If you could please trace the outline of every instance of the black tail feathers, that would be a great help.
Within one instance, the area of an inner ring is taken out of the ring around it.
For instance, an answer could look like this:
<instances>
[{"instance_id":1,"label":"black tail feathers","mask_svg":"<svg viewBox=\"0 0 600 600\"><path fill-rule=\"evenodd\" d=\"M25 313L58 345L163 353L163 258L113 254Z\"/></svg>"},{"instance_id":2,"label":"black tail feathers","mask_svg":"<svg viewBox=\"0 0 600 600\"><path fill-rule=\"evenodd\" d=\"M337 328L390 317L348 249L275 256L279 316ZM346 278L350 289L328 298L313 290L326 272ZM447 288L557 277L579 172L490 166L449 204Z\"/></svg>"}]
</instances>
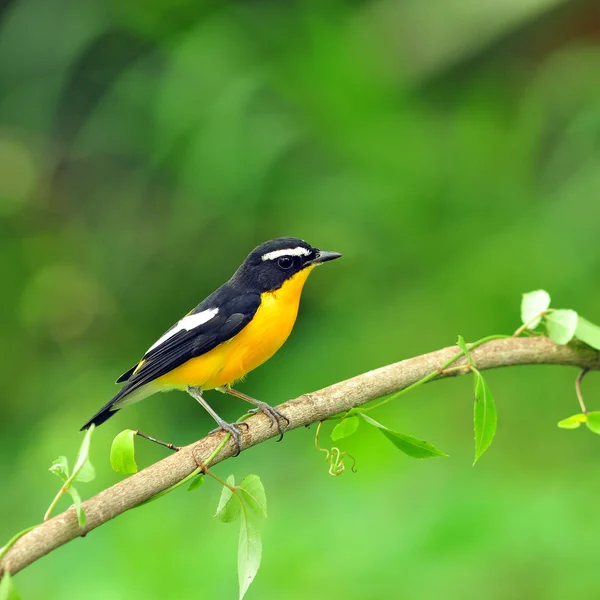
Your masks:
<instances>
[{"instance_id":1,"label":"black tail feathers","mask_svg":"<svg viewBox=\"0 0 600 600\"><path fill-rule=\"evenodd\" d=\"M113 406L116 401L120 396L118 395L112 399L103 407L87 422L83 426L80 430L81 431L88 429L92 424L99 426L110 418L118 412L119 408L113 408Z\"/></svg>"}]
</instances>

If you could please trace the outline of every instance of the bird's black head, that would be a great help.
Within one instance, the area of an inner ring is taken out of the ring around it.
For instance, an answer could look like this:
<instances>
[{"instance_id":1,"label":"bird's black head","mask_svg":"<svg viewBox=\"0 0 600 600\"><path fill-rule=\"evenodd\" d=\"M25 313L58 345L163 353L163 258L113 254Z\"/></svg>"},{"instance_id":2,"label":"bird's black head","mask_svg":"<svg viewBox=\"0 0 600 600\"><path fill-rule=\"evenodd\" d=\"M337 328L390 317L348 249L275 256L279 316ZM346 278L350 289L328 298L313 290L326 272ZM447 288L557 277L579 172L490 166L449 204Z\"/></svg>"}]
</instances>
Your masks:
<instances>
[{"instance_id":1,"label":"bird's black head","mask_svg":"<svg viewBox=\"0 0 600 600\"><path fill-rule=\"evenodd\" d=\"M232 278L231 282L242 286L246 289L250 289L262 292L277 290L287 281L300 272L311 268L319 264L341 257L340 253L323 251L313 247L299 238L283 237L265 242L257 247L250 253Z\"/></svg>"}]
</instances>

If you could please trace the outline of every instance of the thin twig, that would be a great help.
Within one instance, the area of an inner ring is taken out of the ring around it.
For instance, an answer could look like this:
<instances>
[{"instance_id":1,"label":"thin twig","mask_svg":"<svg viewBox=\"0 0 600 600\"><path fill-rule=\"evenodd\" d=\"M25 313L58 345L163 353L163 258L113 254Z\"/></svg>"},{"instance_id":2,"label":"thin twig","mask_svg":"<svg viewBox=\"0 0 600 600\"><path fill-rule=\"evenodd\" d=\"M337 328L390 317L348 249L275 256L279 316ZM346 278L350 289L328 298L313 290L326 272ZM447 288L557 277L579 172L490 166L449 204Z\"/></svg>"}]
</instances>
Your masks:
<instances>
[{"instance_id":1,"label":"thin twig","mask_svg":"<svg viewBox=\"0 0 600 600\"><path fill-rule=\"evenodd\" d=\"M219 483L224 487L228 488L232 493L237 495L239 487L230 485L229 483L218 476L207 468L203 466L201 469L202 473L209 476Z\"/></svg>"},{"instance_id":2,"label":"thin twig","mask_svg":"<svg viewBox=\"0 0 600 600\"><path fill-rule=\"evenodd\" d=\"M45 513L43 519L46 523L51 517L52 512L53 512L62 496L66 493L68 489L72 482L73 481L69 480L63 484L55 496L53 500L48 508Z\"/></svg>"},{"instance_id":3,"label":"thin twig","mask_svg":"<svg viewBox=\"0 0 600 600\"><path fill-rule=\"evenodd\" d=\"M135 435L143 438L158 444L171 450L175 452L179 451L182 448L171 443L165 442L141 432L140 430L135 430Z\"/></svg>"},{"instance_id":4,"label":"thin twig","mask_svg":"<svg viewBox=\"0 0 600 600\"><path fill-rule=\"evenodd\" d=\"M551 308L536 315L532 318L522 325L514 332L512 337L519 337L524 331L529 330L530 325L537 320L541 320L547 313L551 312Z\"/></svg>"},{"instance_id":5,"label":"thin twig","mask_svg":"<svg viewBox=\"0 0 600 600\"><path fill-rule=\"evenodd\" d=\"M578 375L576 379L575 384L576 394L583 413L586 414L588 413L583 397L581 390L581 383L585 375L589 372L590 368L583 368Z\"/></svg>"}]
</instances>

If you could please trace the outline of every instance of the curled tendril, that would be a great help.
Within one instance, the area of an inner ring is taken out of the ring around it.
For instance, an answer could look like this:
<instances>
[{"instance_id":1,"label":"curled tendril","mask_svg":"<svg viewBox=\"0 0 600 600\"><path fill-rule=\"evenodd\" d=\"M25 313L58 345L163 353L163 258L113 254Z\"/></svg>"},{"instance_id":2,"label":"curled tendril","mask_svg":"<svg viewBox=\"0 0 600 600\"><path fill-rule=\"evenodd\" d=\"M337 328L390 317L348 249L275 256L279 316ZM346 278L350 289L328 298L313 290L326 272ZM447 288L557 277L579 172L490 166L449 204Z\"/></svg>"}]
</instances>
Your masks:
<instances>
[{"instance_id":1,"label":"curled tendril","mask_svg":"<svg viewBox=\"0 0 600 600\"><path fill-rule=\"evenodd\" d=\"M340 451L339 447L332 447L331 450L319 447L319 438L320 430L324 422L325 421L320 421L317 427L315 438L315 446L318 451L325 453L325 459L329 464L329 474L333 476L338 476L343 473L346 467L344 457L348 457L352 460L352 464L351 468L352 472L356 473L356 462L355 458L345 451Z\"/></svg>"}]
</instances>

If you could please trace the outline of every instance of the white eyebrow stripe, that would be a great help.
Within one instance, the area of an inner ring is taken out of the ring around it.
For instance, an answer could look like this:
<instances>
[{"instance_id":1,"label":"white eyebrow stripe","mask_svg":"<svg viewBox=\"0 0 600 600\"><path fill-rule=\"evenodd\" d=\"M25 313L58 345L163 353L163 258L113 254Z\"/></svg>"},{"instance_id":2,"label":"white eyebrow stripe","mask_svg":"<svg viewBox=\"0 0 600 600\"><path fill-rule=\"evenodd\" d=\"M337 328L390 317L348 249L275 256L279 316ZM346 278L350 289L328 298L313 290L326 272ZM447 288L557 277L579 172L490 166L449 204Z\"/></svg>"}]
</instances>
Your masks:
<instances>
[{"instance_id":1,"label":"white eyebrow stripe","mask_svg":"<svg viewBox=\"0 0 600 600\"><path fill-rule=\"evenodd\" d=\"M276 259L282 256L310 256L311 251L301 246L295 248L275 250L267 253L262 256L263 261Z\"/></svg>"},{"instance_id":2,"label":"white eyebrow stripe","mask_svg":"<svg viewBox=\"0 0 600 600\"><path fill-rule=\"evenodd\" d=\"M174 335L183 330L189 331L207 322L216 316L219 311L218 307L197 313L187 315L183 318L152 345L145 354L147 354L154 349L158 347Z\"/></svg>"}]
</instances>

